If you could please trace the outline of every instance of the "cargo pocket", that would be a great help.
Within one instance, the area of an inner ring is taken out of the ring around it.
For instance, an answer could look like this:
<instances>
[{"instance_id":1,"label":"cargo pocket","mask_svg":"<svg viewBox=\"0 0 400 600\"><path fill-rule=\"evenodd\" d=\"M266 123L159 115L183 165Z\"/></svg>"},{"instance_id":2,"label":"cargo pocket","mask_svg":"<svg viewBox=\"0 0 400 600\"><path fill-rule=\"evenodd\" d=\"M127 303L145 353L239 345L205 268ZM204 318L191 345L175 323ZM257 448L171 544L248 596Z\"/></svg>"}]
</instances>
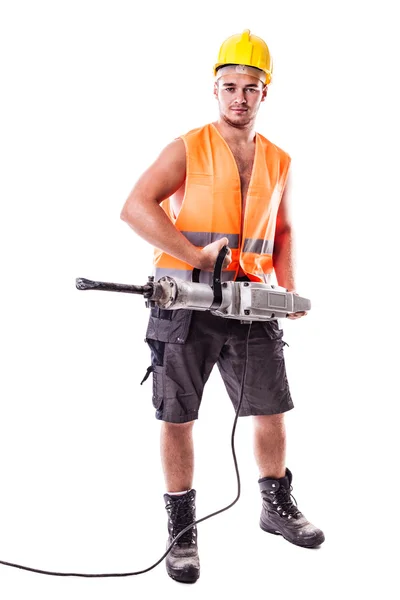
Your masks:
<instances>
[{"instance_id":1,"label":"cargo pocket","mask_svg":"<svg viewBox=\"0 0 400 600\"><path fill-rule=\"evenodd\" d=\"M169 310L165 310L152 307L146 333L146 339L156 340L160 342L178 344L184 344L188 334L193 311L185 309Z\"/></svg>"},{"instance_id":2,"label":"cargo pocket","mask_svg":"<svg viewBox=\"0 0 400 600\"><path fill-rule=\"evenodd\" d=\"M154 408L158 410L161 408L163 402L164 396L164 382L163 384L164 376L163 378L164 372L164 366L155 365L153 368L153 391L152 400Z\"/></svg>"},{"instance_id":3,"label":"cargo pocket","mask_svg":"<svg viewBox=\"0 0 400 600\"><path fill-rule=\"evenodd\" d=\"M268 321L262 321L262 326L267 335L267 337L271 340L282 340L283 335L283 331L279 326L279 324L277 320L272 320Z\"/></svg>"}]
</instances>

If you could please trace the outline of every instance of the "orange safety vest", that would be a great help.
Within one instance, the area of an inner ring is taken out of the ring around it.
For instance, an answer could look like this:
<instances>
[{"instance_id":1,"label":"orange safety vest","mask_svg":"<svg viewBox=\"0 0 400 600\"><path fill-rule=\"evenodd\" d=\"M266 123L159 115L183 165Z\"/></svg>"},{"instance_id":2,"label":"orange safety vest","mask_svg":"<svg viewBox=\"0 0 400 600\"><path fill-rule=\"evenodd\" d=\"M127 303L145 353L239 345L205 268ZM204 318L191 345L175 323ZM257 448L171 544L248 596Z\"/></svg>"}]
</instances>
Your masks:
<instances>
[{"instance_id":1,"label":"orange safety vest","mask_svg":"<svg viewBox=\"0 0 400 600\"><path fill-rule=\"evenodd\" d=\"M222 237L228 237L233 261L222 273L222 281L235 280L240 265L252 282L267 282L273 270L273 249L277 214L286 180L290 163L289 155L256 132L256 145L253 169L247 194L243 227L241 232L242 201L240 176L235 159L227 143L212 123L203 127L195 129L182 136L186 149L186 183L183 201L179 214L175 219L169 199L163 201L161 205L173 223L194 246L202 247ZM155 275L156 280L165 275L191 281L193 267L157 248L154 253ZM201 282L212 283L212 273L202 272L200 278Z\"/></svg>"}]
</instances>

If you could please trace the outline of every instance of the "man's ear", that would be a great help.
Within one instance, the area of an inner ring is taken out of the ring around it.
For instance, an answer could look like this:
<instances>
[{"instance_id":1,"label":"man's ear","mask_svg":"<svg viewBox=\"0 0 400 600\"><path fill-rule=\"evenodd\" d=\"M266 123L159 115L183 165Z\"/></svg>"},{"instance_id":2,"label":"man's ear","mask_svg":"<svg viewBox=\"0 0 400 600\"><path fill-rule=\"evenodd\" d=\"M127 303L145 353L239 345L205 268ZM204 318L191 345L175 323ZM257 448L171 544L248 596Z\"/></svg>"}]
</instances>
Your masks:
<instances>
[{"instance_id":1,"label":"man's ear","mask_svg":"<svg viewBox=\"0 0 400 600\"><path fill-rule=\"evenodd\" d=\"M214 90L213 88L214 97L217 98L218 96L218 82L216 82L218 81L214 82Z\"/></svg>"},{"instance_id":2,"label":"man's ear","mask_svg":"<svg viewBox=\"0 0 400 600\"><path fill-rule=\"evenodd\" d=\"M266 85L264 85L264 87L262 91L262 94L261 101L264 101L266 99L268 90L268 86Z\"/></svg>"}]
</instances>

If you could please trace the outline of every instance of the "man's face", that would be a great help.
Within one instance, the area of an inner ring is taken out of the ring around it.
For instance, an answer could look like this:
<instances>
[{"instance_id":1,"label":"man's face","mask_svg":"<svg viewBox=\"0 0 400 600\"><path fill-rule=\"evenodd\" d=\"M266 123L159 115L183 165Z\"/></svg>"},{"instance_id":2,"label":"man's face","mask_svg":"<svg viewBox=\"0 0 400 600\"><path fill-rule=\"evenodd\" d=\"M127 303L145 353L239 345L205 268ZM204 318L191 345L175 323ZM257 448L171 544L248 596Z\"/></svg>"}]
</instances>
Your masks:
<instances>
[{"instance_id":1,"label":"man's face","mask_svg":"<svg viewBox=\"0 0 400 600\"><path fill-rule=\"evenodd\" d=\"M265 100L267 92L267 87L258 78L245 74L240 74L235 73L222 76L214 85L214 94L218 101L220 114L221 118L230 124L239 128L248 126L255 119L260 103Z\"/></svg>"}]
</instances>

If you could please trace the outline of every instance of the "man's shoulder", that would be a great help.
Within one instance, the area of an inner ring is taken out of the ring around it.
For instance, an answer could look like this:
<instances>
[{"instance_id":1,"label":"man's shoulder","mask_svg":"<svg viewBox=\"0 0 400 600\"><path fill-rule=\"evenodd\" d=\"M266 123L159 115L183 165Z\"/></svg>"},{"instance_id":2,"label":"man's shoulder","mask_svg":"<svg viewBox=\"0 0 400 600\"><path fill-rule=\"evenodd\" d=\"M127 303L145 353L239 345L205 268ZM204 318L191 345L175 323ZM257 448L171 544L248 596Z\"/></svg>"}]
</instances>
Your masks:
<instances>
[{"instance_id":1,"label":"man's shoulder","mask_svg":"<svg viewBox=\"0 0 400 600\"><path fill-rule=\"evenodd\" d=\"M289 159L290 159L290 155L284 150L282 148L271 141L263 135L258 132L257 131L257 135L258 135L261 142L265 149L271 151L271 150L278 154L285 156Z\"/></svg>"},{"instance_id":2,"label":"man's shoulder","mask_svg":"<svg viewBox=\"0 0 400 600\"><path fill-rule=\"evenodd\" d=\"M204 135L209 135L209 130L210 124L207 124L200 127L197 127L192 129L185 133L180 135L178 138L187 138L200 137Z\"/></svg>"}]
</instances>

